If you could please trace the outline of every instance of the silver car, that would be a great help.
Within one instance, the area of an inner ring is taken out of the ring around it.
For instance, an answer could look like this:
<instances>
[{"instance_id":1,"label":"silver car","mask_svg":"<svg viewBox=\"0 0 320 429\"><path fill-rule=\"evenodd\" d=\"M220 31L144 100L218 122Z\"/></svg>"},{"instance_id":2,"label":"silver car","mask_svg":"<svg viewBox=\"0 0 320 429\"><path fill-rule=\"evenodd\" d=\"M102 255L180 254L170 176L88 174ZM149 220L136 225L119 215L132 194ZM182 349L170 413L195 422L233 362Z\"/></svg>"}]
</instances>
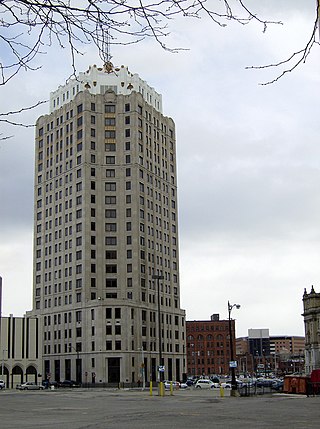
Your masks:
<instances>
[{"instance_id":1,"label":"silver car","mask_svg":"<svg viewBox=\"0 0 320 429\"><path fill-rule=\"evenodd\" d=\"M20 384L16 386L16 389L23 390L43 390L43 386L37 384L33 382L26 382L21 384Z\"/></svg>"}]
</instances>

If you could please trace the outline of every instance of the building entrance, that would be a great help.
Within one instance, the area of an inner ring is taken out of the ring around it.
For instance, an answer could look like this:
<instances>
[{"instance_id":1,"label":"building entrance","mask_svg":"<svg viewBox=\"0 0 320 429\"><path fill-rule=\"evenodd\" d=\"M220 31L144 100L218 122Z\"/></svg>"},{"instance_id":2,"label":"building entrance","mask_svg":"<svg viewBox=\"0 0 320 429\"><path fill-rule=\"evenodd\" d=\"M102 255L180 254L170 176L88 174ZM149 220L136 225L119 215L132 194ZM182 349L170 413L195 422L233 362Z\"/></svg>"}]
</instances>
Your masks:
<instances>
[{"instance_id":1,"label":"building entrance","mask_svg":"<svg viewBox=\"0 0 320 429\"><path fill-rule=\"evenodd\" d=\"M108 383L119 383L120 381L120 358L108 358Z\"/></svg>"}]
</instances>

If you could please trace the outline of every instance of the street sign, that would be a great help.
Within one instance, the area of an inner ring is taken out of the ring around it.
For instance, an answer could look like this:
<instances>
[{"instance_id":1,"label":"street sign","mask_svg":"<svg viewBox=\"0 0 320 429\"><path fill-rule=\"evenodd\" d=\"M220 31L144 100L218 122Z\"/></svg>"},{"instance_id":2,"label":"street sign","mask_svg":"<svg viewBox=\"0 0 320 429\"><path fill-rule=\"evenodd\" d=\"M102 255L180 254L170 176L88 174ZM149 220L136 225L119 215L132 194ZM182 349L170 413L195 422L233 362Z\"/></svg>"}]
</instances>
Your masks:
<instances>
[{"instance_id":1,"label":"street sign","mask_svg":"<svg viewBox=\"0 0 320 429\"><path fill-rule=\"evenodd\" d=\"M237 361L229 361L229 368L237 368Z\"/></svg>"},{"instance_id":2,"label":"street sign","mask_svg":"<svg viewBox=\"0 0 320 429\"><path fill-rule=\"evenodd\" d=\"M165 366L158 366L158 371L160 372L164 372L165 370Z\"/></svg>"}]
</instances>

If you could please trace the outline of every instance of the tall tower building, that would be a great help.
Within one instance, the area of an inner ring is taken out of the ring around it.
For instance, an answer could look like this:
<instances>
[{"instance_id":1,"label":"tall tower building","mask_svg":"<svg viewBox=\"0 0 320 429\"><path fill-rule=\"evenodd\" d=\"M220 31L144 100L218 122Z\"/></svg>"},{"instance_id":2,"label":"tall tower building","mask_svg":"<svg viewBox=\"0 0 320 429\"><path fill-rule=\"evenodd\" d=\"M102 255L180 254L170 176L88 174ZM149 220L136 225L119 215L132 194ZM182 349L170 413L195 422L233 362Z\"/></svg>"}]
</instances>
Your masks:
<instances>
[{"instance_id":1,"label":"tall tower building","mask_svg":"<svg viewBox=\"0 0 320 429\"><path fill-rule=\"evenodd\" d=\"M132 74L125 66L115 68L110 62L102 68L93 66L50 94L50 113L38 119L36 129L34 251L33 313L40 318L43 362L43 374L50 375L51 380L73 379L84 382L134 382L159 378L158 368L161 356L165 379L181 379L185 369L185 314L180 305L177 192L175 125L172 119L162 115L162 97L136 74Z\"/></svg>"}]
</instances>

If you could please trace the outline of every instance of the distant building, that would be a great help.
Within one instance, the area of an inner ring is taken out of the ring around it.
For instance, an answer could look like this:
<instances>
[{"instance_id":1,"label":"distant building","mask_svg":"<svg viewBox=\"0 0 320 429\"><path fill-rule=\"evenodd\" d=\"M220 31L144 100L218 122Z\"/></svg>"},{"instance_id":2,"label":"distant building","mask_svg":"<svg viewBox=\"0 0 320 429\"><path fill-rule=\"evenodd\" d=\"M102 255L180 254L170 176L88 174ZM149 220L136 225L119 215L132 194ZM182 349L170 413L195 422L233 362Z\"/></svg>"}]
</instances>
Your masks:
<instances>
[{"instance_id":1,"label":"distant building","mask_svg":"<svg viewBox=\"0 0 320 429\"><path fill-rule=\"evenodd\" d=\"M42 374L41 349L39 341L39 320L34 317L14 317L11 315L8 317L1 317L0 367L0 376L5 382L7 387L13 388L18 384L24 381L32 381L38 383L42 382Z\"/></svg>"},{"instance_id":2,"label":"distant building","mask_svg":"<svg viewBox=\"0 0 320 429\"><path fill-rule=\"evenodd\" d=\"M271 373L280 375L294 373L304 373L304 358L305 338L301 336L269 336L269 329L248 329L248 337L236 338L236 348L237 358L239 362L239 372L246 373L253 373L259 375L267 375Z\"/></svg>"},{"instance_id":3,"label":"distant building","mask_svg":"<svg viewBox=\"0 0 320 429\"><path fill-rule=\"evenodd\" d=\"M301 336L270 336L270 354L277 354L286 353L290 354L299 355L303 354L305 349L305 337Z\"/></svg>"},{"instance_id":4,"label":"distant building","mask_svg":"<svg viewBox=\"0 0 320 429\"><path fill-rule=\"evenodd\" d=\"M219 320L219 315L215 314L211 316L211 320L201 321L186 321L187 343L187 374L190 376L206 376L224 374L229 374L230 349L229 320ZM235 332L235 320L231 320L233 333ZM234 350L236 350L235 345L234 339ZM234 334L232 339L236 338Z\"/></svg>"},{"instance_id":5,"label":"distant building","mask_svg":"<svg viewBox=\"0 0 320 429\"><path fill-rule=\"evenodd\" d=\"M270 342L269 329L249 329L248 332L248 336L249 348L250 354L251 354L256 357L268 356L270 353Z\"/></svg>"},{"instance_id":6,"label":"distant building","mask_svg":"<svg viewBox=\"0 0 320 429\"><path fill-rule=\"evenodd\" d=\"M320 368L320 299L320 293L316 293L313 286L312 287L309 295L306 290L304 290L303 301L304 313L303 313L305 329L305 369L307 374L310 374L312 370Z\"/></svg>"}]
</instances>

